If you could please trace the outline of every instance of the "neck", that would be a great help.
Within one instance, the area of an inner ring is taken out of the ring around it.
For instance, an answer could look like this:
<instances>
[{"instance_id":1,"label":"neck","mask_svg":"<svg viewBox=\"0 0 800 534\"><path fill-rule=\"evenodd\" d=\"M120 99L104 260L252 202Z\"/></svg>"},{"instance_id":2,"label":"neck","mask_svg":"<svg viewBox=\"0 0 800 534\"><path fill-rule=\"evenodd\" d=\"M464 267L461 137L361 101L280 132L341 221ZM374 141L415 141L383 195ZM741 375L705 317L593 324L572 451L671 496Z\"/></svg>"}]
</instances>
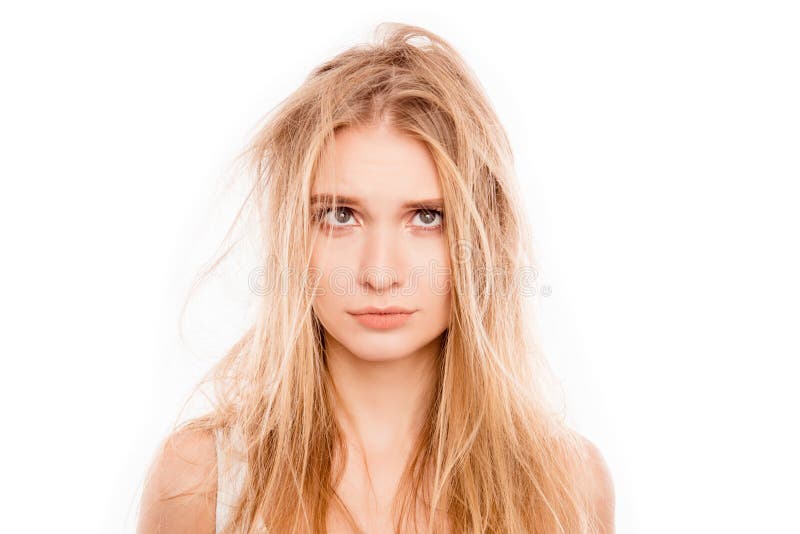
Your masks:
<instances>
[{"instance_id":1,"label":"neck","mask_svg":"<svg viewBox=\"0 0 800 534\"><path fill-rule=\"evenodd\" d=\"M329 338L326 343L326 356L328 368L336 391L335 413L347 440L365 451L388 452L399 448L408 449L417 437L433 397L436 374L436 362L441 342L438 338L408 356L387 361L370 361L359 358L338 342Z\"/></svg>"}]
</instances>

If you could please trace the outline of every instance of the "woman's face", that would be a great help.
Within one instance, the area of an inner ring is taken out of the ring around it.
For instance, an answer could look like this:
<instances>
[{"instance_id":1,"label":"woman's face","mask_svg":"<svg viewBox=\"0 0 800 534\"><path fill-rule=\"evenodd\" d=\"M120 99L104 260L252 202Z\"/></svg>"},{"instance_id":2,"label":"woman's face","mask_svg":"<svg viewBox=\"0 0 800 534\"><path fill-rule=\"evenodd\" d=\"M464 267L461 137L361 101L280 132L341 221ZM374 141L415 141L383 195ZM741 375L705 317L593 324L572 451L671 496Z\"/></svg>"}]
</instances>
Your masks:
<instances>
[{"instance_id":1,"label":"woman's face","mask_svg":"<svg viewBox=\"0 0 800 534\"><path fill-rule=\"evenodd\" d=\"M437 170L431 155L424 143L381 124L376 126L342 129L335 134L335 149L325 154L311 191L311 208L315 238L311 261L312 272L319 283L313 302L313 309L326 331L329 346L339 344L358 358L375 361L401 358L438 346L440 336L448 326L450 310L450 267L443 226L442 197ZM408 310L411 314L357 315L371 307L381 309L396 307ZM338 192L338 205L334 211L325 196Z\"/></svg>"}]
</instances>

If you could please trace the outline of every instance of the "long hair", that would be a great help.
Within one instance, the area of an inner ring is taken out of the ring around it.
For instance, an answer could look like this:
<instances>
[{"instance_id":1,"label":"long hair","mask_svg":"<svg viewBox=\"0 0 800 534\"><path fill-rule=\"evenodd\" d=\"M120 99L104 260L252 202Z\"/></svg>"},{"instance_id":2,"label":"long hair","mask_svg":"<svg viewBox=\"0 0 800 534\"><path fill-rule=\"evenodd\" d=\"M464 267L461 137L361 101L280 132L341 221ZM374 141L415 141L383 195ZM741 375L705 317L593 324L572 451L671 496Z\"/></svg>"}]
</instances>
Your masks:
<instances>
[{"instance_id":1,"label":"long hair","mask_svg":"<svg viewBox=\"0 0 800 534\"><path fill-rule=\"evenodd\" d=\"M233 455L236 442L244 465L243 484L224 532L323 533L331 510L336 506L356 532L358 527L335 490L343 471L343 438L332 409L334 392L325 357L324 330L312 311L313 285L307 276L313 238L309 203L310 189L322 155L339 129L385 121L397 130L423 142L433 156L443 190L446 238L451 262L451 317L442 339L432 404L395 496L395 532L411 532L420 512L428 532L528 534L533 533L592 533L598 528L585 487L587 455L579 435L568 427L548 393L547 368L533 325L535 313L529 301L536 275L529 225L521 208L510 142L478 80L453 47L439 36L416 26L385 22L377 27L374 42L350 48L312 70L300 87L267 114L244 154L252 181L245 203L257 214L264 288L253 324L201 382L214 384L213 410L182 425L231 437L216 444Z\"/></svg>"}]
</instances>

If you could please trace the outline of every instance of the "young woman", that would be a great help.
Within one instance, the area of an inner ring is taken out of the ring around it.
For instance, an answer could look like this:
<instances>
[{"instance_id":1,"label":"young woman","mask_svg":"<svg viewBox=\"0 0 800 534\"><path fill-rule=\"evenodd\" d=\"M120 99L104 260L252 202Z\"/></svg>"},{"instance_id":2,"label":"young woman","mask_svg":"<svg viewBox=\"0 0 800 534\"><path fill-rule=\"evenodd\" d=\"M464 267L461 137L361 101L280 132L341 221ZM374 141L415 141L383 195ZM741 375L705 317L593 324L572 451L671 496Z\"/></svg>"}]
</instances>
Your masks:
<instances>
[{"instance_id":1,"label":"young woman","mask_svg":"<svg viewBox=\"0 0 800 534\"><path fill-rule=\"evenodd\" d=\"M264 288L257 321L210 373L216 392L214 410L181 426L164 441L149 473L140 512L139 533L331 533L335 532L566 533L613 533L613 485L602 457L594 445L569 428L547 400L544 361L531 334L530 295L531 243L515 183L512 155L507 137L478 82L453 48L438 36L415 26L387 24L376 44L351 48L313 70L301 87L271 113L247 152L255 182L247 201L256 207L264 245Z\"/></svg>"}]
</instances>

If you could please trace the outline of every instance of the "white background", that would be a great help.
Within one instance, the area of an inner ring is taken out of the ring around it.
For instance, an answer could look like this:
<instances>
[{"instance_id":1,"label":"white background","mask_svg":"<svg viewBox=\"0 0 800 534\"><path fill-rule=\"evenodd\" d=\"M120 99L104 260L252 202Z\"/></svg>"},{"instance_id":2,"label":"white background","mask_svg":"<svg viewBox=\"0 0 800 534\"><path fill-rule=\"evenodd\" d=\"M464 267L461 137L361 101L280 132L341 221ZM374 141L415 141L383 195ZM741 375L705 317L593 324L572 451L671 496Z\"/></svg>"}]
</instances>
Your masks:
<instances>
[{"instance_id":1,"label":"white background","mask_svg":"<svg viewBox=\"0 0 800 534\"><path fill-rule=\"evenodd\" d=\"M552 366L563 381L571 421L603 450L616 484L618 533L799 532L798 389L800 271L798 193L800 174L800 21L792 1L580 2L484 3L430 2L237 3L103 2L28 2L0 7L0 217L3 249L1 295L3 532L134 532L140 485L155 447L170 427L191 388L244 323L248 263L230 264L196 303L183 342L177 335L180 306L194 275L213 254L233 215L238 189L224 189L232 158L243 146L259 118L298 85L313 66L351 45L368 40L375 25L384 20L418 23L455 44L480 78L512 139L550 295L541 299L542 325Z\"/></svg>"}]
</instances>

